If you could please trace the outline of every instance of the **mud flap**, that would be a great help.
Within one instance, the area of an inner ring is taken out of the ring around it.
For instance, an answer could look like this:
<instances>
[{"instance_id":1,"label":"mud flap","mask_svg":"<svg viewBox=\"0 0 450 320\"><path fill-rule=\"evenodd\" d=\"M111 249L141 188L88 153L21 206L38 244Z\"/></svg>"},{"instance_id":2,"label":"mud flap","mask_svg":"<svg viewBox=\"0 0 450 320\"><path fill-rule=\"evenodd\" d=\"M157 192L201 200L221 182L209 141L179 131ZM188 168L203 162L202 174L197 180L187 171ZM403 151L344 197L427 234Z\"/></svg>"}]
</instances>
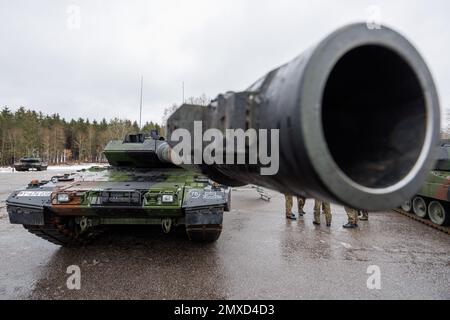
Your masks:
<instances>
[{"instance_id":1,"label":"mud flap","mask_svg":"<svg viewBox=\"0 0 450 320\"><path fill-rule=\"evenodd\" d=\"M203 209L193 210L191 209L186 211L185 222L186 225L211 225L211 224L215 225L222 224L223 218L223 208L212 208L210 209Z\"/></svg>"},{"instance_id":2,"label":"mud flap","mask_svg":"<svg viewBox=\"0 0 450 320\"><path fill-rule=\"evenodd\" d=\"M8 216L9 214L9 219L11 224L35 225L44 226L44 213L42 208L39 209L23 208L11 206L7 206Z\"/></svg>"},{"instance_id":3,"label":"mud flap","mask_svg":"<svg viewBox=\"0 0 450 320\"><path fill-rule=\"evenodd\" d=\"M200 242L211 242L216 241L219 237L221 233L222 229L223 213L223 207L214 207L212 208L190 209L186 211L185 219L186 229L187 234L190 240Z\"/></svg>"}]
</instances>

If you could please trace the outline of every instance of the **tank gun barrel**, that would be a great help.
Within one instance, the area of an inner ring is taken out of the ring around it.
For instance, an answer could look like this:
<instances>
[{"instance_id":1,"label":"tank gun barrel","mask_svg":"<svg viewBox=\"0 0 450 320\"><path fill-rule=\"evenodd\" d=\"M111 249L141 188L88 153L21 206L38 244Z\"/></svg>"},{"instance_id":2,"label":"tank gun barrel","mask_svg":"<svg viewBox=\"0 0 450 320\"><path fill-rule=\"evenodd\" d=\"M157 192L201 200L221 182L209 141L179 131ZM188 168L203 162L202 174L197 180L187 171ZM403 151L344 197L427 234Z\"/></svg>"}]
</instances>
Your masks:
<instances>
[{"instance_id":1,"label":"tank gun barrel","mask_svg":"<svg viewBox=\"0 0 450 320\"><path fill-rule=\"evenodd\" d=\"M312 197L361 209L378 210L396 207L420 188L434 162L434 152L439 142L439 128L440 120L438 96L430 71L421 56L406 38L389 28L383 26L380 30L369 30L365 24L352 24L337 30L313 47L291 61L271 71L245 91L222 94L206 107L183 105L167 120L168 138L172 148L177 142L170 137L180 127L195 135L194 121L202 121L201 133L214 128L224 132L228 129L279 130L279 141L274 142L267 138L268 149L275 153L279 149L279 169L274 175L261 175L261 169L265 167L258 156L258 164L200 163L196 167L216 181L230 185L256 184L287 193ZM252 142L248 140L246 146L248 150ZM260 137L257 147L263 142Z\"/></svg>"},{"instance_id":2,"label":"tank gun barrel","mask_svg":"<svg viewBox=\"0 0 450 320\"><path fill-rule=\"evenodd\" d=\"M172 163L171 154L171 150L169 144L165 141L159 141L156 147L156 153L159 160L164 163Z\"/></svg>"}]
</instances>

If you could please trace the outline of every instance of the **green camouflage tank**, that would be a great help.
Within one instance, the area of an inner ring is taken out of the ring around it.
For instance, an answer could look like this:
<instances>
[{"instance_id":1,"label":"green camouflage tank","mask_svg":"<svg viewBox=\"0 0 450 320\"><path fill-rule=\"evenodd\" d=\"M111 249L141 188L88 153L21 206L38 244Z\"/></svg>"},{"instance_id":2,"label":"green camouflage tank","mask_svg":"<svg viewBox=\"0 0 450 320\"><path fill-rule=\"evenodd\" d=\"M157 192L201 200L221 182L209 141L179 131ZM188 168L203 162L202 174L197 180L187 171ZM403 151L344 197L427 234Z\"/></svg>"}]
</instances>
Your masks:
<instances>
[{"instance_id":1,"label":"green camouflage tank","mask_svg":"<svg viewBox=\"0 0 450 320\"><path fill-rule=\"evenodd\" d=\"M50 181L33 181L24 188L13 192L7 200L7 206L10 222L14 224L21 224L32 233L57 244L63 245L84 243L102 230L106 225L161 225L166 234L175 226L184 225L189 239L197 241L216 241L220 235L222 228L223 211L229 210L230 196L229 188L214 182L202 175L171 164L168 144L155 133L151 135L141 134L128 134L124 140L110 141L103 151L110 165L106 167L93 167L73 174L53 177Z\"/></svg>"},{"instance_id":2,"label":"green camouflage tank","mask_svg":"<svg viewBox=\"0 0 450 320\"><path fill-rule=\"evenodd\" d=\"M413 211L419 218L425 218L429 217L432 222L438 225L448 225L450 221L450 142L448 139L447 141L443 141L439 149L435 169L431 171L427 180L419 191L411 200L406 202L402 205L402 209L408 212Z\"/></svg>"},{"instance_id":3,"label":"green camouflage tank","mask_svg":"<svg viewBox=\"0 0 450 320\"><path fill-rule=\"evenodd\" d=\"M40 158L30 157L26 157L19 159L19 161L15 163L14 164L14 169L17 171L26 171L33 170L42 171L47 169L47 163L42 161Z\"/></svg>"}]
</instances>

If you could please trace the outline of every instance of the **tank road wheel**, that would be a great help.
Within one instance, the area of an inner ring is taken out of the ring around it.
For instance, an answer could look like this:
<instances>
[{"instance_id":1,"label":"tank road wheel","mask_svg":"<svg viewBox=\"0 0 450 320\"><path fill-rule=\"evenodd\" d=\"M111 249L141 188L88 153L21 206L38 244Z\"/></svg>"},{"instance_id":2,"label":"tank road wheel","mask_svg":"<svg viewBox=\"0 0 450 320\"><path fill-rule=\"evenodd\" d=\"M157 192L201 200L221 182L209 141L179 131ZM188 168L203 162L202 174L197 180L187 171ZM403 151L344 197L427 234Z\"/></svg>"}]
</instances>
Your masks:
<instances>
[{"instance_id":1,"label":"tank road wheel","mask_svg":"<svg viewBox=\"0 0 450 320\"><path fill-rule=\"evenodd\" d=\"M401 206L401 209L407 212L411 212L412 208L412 204L411 200L407 200L409 201L405 201Z\"/></svg>"},{"instance_id":2,"label":"tank road wheel","mask_svg":"<svg viewBox=\"0 0 450 320\"><path fill-rule=\"evenodd\" d=\"M416 196L415 198L414 196L412 203L413 211L417 216L421 218L425 218L427 215L427 207L426 202L422 197Z\"/></svg>"},{"instance_id":3,"label":"tank road wheel","mask_svg":"<svg viewBox=\"0 0 450 320\"><path fill-rule=\"evenodd\" d=\"M432 222L440 226L448 224L448 223L450 219L450 215L448 211L446 209L443 204L442 204L438 201L431 201L428 207L428 214Z\"/></svg>"},{"instance_id":4,"label":"tank road wheel","mask_svg":"<svg viewBox=\"0 0 450 320\"><path fill-rule=\"evenodd\" d=\"M196 210L190 210L186 212L186 232L189 240L196 242L213 242L217 240L220 236L222 229L223 207L219 208L208 208Z\"/></svg>"}]
</instances>

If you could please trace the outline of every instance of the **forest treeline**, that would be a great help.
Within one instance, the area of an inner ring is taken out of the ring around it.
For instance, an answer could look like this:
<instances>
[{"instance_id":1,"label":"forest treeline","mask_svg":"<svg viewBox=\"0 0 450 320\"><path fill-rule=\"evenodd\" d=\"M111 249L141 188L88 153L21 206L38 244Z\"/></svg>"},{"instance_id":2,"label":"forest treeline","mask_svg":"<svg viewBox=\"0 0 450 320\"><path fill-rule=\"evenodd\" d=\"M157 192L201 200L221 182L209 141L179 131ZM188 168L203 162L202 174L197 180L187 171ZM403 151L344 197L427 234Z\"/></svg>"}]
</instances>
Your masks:
<instances>
[{"instance_id":1,"label":"forest treeline","mask_svg":"<svg viewBox=\"0 0 450 320\"><path fill-rule=\"evenodd\" d=\"M39 157L51 164L57 164L71 162L102 162L106 161L102 153L107 142L114 139L121 139L128 133L143 131L148 132L156 128L164 136L164 129L162 125L154 122L146 122L140 131L137 122L118 118L107 121L103 119L99 121L80 118L76 120L67 121L58 114L49 115L20 106L15 112L6 106L0 110L0 166L11 165L22 157L29 156ZM203 94L198 97L188 97L185 102L191 104L206 105L210 103L210 98ZM171 106L165 108L162 123L179 107L176 103Z\"/></svg>"},{"instance_id":2,"label":"forest treeline","mask_svg":"<svg viewBox=\"0 0 450 320\"><path fill-rule=\"evenodd\" d=\"M37 156L51 164L56 164L70 162L101 162L105 161L102 151L107 142L114 139L121 139L128 133L140 131L137 122L115 118L108 121L104 119L99 122L94 120L82 119L66 121L57 114L49 115L22 107L13 112L7 107L2 107L0 114L0 166L11 165L20 158L26 156ZM450 109L442 114L447 118L441 132L441 138L450 139ZM197 98L193 97L186 99L186 103L205 105L209 103L210 99L203 95ZM146 122L141 131L148 132L153 129L160 131L164 136L162 125L152 122ZM165 109L163 119L163 124L171 113L177 109L177 105L175 104Z\"/></svg>"},{"instance_id":3,"label":"forest treeline","mask_svg":"<svg viewBox=\"0 0 450 320\"><path fill-rule=\"evenodd\" d=\"M26 156L35 156L40 157L51 164L70 162L100 162L104 161L102 153L104 147L110 139L122 139L126 133L139 131L138 124L129 120L115 119L108 121L104 119L99 122L82 119L66 121L57 114L48 115L21 107L14 112L7 107L2 107L0 114L0 166L11 165L20 158ZM160 125L152 122L146 122L142 131L160 130Z\"/></svg>"}]
</instances>

